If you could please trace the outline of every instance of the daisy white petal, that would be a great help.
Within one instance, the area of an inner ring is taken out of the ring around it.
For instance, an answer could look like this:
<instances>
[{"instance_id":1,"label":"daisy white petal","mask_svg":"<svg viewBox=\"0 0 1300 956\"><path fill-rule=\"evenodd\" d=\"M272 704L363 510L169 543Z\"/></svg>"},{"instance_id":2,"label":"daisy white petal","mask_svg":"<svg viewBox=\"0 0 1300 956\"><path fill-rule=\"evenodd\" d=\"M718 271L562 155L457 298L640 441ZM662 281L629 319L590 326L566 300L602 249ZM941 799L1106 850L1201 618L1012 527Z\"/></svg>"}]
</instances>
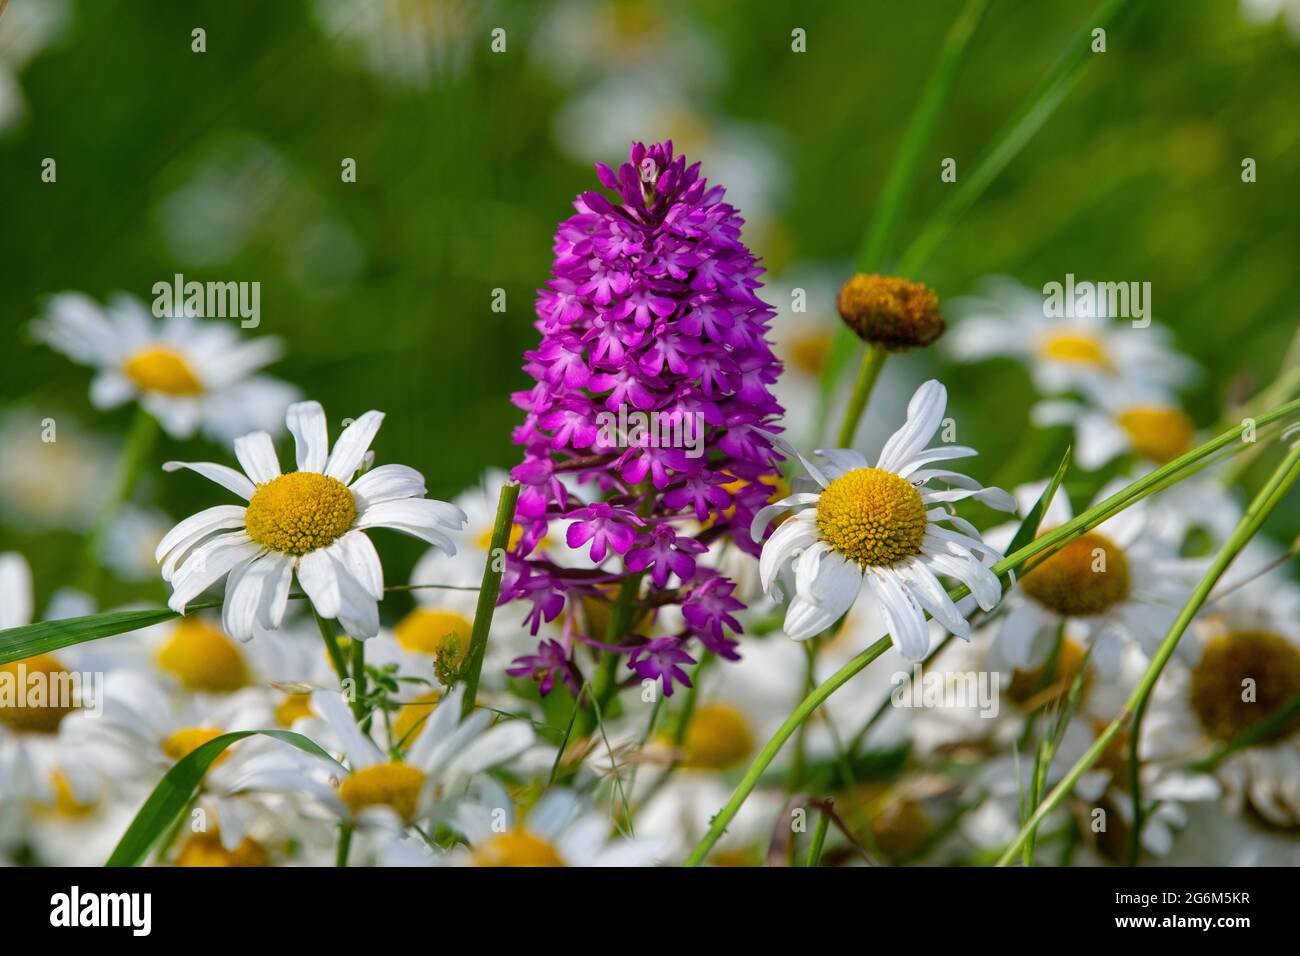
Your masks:
<instances>
[{"instance_id":1,"label":"daisy white petal","mask_svg":"<svg viewBox=\"0 0 1300 956\"><path fill-rule=\"evenodd\" d=\"M390 500L410 498L422 498L427 493L423 475L414 468L398 464L386 464L366 472L349 486L354 494L361 498L364 506L368 506ZM452 512L443 512L450 517Z\"/></svg>"},{"instance_id":2,"label":"daisy white petal","mask_svg":"<svg viewBox=\"0 0 1300 956\"><path fill-rule=\"evenodd\" d=\"M345 429L337 440L326 464L324 474L347 484L359 468L384 419L384 415L380 412L372 410L366 412Z\"/></svg>"},{"instance_id":3,"label":"daisy white petal","mask_svg":"<svg viewBox=\"0 0 1300 956\"><path fill-rule=\"evenodd\" d=\"M168 603L170 608L183 614L188 603L242 562L256 556L262 549L244 532L234 532L213 538L194 549L183 563L176 568L171 579L173 591Z\"/></svg>"},{"instance_id":4,"label":"daisy white petal","mask_svg":"<svg viewBox=\"0 0 1300 956\"><path fill-rule=\"evenodd\" d=\"M327 422L323 407L316 401L306 401L290 405L286 413L286 425L295 442L295 456L298 470L319 473L323 473L328 459L329 449Z\"/></svg>"},{"instance_id":5,"label":"daisy white petal","mask_svg":"<svg viewBox=\"0 0 1300 956\"><path fill-rule=\"evenodd\" d=\"M251 500L256 491L254 484L244 475L227 466L205 462L190 462L168 461L162 466L164 471L173 472L182 469L192 470L238 495L246 500Z\"/></svg>"},{"instance_id":6,"label":"daisy white petal","mask_svg":"<svg viewBox=\"0 0 1300 956\"><path fill-rule=\"evenodd\" d=\"M875 467L890 471L897 472L928 445L942 421L946 403L946 388L936 380L930 380L919 387L909 403L907 421L885 444Z\"/></svg>"},{"instance_id":7,"label":"daisy white petal","mask_svg":"<svg viewBox=\"0 0 1300 956\"><path fill-rule=\"evenodd\" d=\"M235 440L234 445L235 454L248 477L257 485L266 484L281 474L280 467L270 435L263 431L243 436Z\"/></svg>"}]
</instances>

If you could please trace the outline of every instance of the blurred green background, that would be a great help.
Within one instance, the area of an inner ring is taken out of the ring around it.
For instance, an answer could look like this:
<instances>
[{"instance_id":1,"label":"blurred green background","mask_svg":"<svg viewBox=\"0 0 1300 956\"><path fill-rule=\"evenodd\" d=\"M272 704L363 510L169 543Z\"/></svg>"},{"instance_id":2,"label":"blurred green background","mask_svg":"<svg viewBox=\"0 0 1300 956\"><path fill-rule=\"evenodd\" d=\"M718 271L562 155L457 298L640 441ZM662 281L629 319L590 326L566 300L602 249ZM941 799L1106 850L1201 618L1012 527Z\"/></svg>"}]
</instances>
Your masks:
<instances>
[{"instance_id":1,"label":"blurred green background","mask_svg":"<svg viewBox=\"0 0 1300 956\"><path fill-rule=\"evenodd\" d=\"M132 412L96 413L86 399L90 372L31 340L26 327L48 293L77 289L101 301L119 289L149 300L153 283L172 277L261 282L262 333L285 339L287 356L268 370L323 402L333 422L375 407L389 414L375 447L380 461L403 461L424 471L432 496L448 498L476 481L485 465L512 465L510 391L525 387L520 354L534 342L532 294L548 275L551 232L576 192L595 186L591 161L618 162L621 141L670 135L739 201L751 225L746 237L780 283L810 272L842 277L855 252L906 124L960 2L511 2L286 0L86 0L52 4L58 21L38 50L7 36L17 1L0 18L0 64L23 100L0 129L0 403L14 415L67 417L116 446ZM1233 0L1136 0L1057 111L938 249L920 278L946 298L972 293L980 276L1008 273L1032 288L1066 275L1152 282L1155 315L1207 372L1186 405L1200 427L1210 427L1229 398L1246 396L1271 379L1298 322L1293 279L1299 256L1300 43L1279 23L1250 23ZM905 244L944 196L939 160L954 156L961 176L1043 77L1097 1L993 2L924 163L899 239ZM1009 362L940 368L970 442L996 465L1017 445L1033 393L1025 373ZM33 563L41 596L67 580L79 549L77 532L16 520L12 505L0 528L0 550L21 549ZM138 494L177 518L219 500L212 485L156 475ZM155 457L228 461L232 454L198 439L181 445L164 439ZM396 582L421 551L418 543L392 540L384 557ZM102 600L162 597L160 582L108 584ZM833 285L809 304L822 322L833 310ZM1241 158L1257 159L1258 183L1241 183ZM1279 534L1300 532L1300 515L1280 515ZM45 157L57 160L57 184L39 180ZM356 184L340 181L343 158L357 160ZM806 30L807 53L791 52L793 28ZM193 28L206 30L206 53L191 52ZM492 52L493 29L504 28L505 52ZM506 290L506 312L491 310L496 288Z\"/></svg>"}]
</instances>

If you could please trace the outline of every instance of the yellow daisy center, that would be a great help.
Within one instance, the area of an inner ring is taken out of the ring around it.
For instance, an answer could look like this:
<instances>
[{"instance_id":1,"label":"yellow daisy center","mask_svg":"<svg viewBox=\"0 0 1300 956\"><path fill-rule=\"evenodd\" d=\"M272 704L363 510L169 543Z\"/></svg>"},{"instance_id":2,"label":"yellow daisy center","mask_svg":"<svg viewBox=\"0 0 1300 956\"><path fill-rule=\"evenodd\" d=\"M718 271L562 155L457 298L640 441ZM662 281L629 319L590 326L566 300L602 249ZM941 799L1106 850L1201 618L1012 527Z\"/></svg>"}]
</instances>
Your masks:
<instances>
[{"instance_id":1,"label":"yellow daisy center","mask_svg":"<svg viewBox=\"0 0 1300 956\"><path fill-rule=\"evenodd\" d=\"M58 731L62 719L76 708L70 706L55 706L49 695L61 696L62 691L72 691L71 676L54 657L42 654L0 666L0 676L9 675L0 685L8 684L13 692L0 697L0 723L18 732L52 734ZM4 697L11 697L14 703L3 703ZM25 697L26 703L16 703Z\"/></svg>"},{"instance_id":2,"label":"yellow daisy center","mask_svg":"<svg viewBox=\"0 0 1300 956\"><path fill-rule=\"evenodd\" d=\"M200 617L188 617L180 620L175 627L171 636L159 651L157 659L159 667L178 678L187 690L220 693L230 692L247 686L249 682L248 670L238 646L220 630Z\"/></svg>"},{"instance_id":3,"label":"yellow daisy center","mask_svg":"<svg viewBox=\"0 0 1300 956\"><path fill-rule=\"evenodd\" d=\"M511 527L505 550L512 551L516 548L523 536L523 526L515 522ZM480 550L486 551L490 550L493 528L490 524L480 532L476 539L476 544Z\"/></svg>"},{"instance_id":4,"label":"yellow daisy center","mask_svg":"<svg viewBox=\"0 0 1300 956\"><path fill-rule=\"evenodd\" d=\"M1136 406L1126 410L1119 415L1117 421L1130 438L1136 451L1144 457L1159 464L1165 464L1183 454L1191 448L1194 437L1194 426L1190 418L1179 409L1162 406Z\"/></svg>"},{"instance_id":5,"label":"yellow daisy center","mask_svg":"<svg viewBox=\"0 0 1300 956\"><path fill-rule=\"evenodd\" d=\"M311 705L311 695L307 693L290 693L276 706L275 715L278 724L283 727L292 727L297 720L306 717L316 716Z\"/></svg>"},{"instance_id":6,"label":"yellow daisy center","mask_svg":"<svg viewBox=\"0 0 1300 956\"><path fill-rule=\"evenodd\" d=\"M409 821L414 817L420 791L425 781L425 775L416 768L402 762L389 762L364 768L353 772L342 781L339 790L339 796L354 813L371 806L389 806L405 821Z\"/></svg>"},{"instance_id":7,"label":"yellow daisy center","mask_svg":"<svg viewBox=\"0 0 1300 956\"><path fill-rule=\"evenodd\" d=\"M265 848L251 838L245 837L234 850L226 850L221 842L219 831L212 831L190 834L173 864L179 867L264 867L269 865L269 856Z\"/></svg>"},{"instance_id":8,"label":"yellow daisy center","mask_svg":"<svg viewBox=\"0 0 1300 956\"><path fill-rule=\"evenodd\" d=\"M462 662L469 645L473 623L459 613L429 608L416 608L404 617L396 626L394 632L400 646L409 652L429 655L453 653L457 665Z\"/></svg>"},{"instance_id":9,"label":"yellow daisy center","mask_svg":"<svg viewBox=\"0 0 1300 956\"><path fill-rule=\"evenodd\" d=\"M84 803L79 800L73 791L69 780L65 773L59 770L51 771L50 779L55 798L54 806L50 808L55 815L73 818L83 817L93 814L98 808L97 802L93 800Z\"/></svg>"},{"instance_id":10,"label":"yellow daisy center","mask_svg":"<svg viewBox=\"0 0 1300 956\"><path fill-rule=\"evenodd\" d=\"M1058 651L1050 682L1045 683L1046 676L1044 670L1047 664L1027 670L1014 670L1007 692L1011 700L1025 711L1032 711L1066 695L1084 664L1086 651L1079 643L1069 638L1064 638ZM1090 668L1085 675L1081 695L1086 697L1092 678L1092 673Z\"/></svg>"},{"instance_id":11,"label":"yellow daisy center","mask_svg":"<svg viewBox=\"0 0 1300 956\"><path fill-rule=\"evenodd\" d=\"M698 706L690 718L682 744L684 765L698 769L720 770L731 766L746 758L754 749L754 739L747 722L741 713L730 705L719 703Z\"/></svg>"},{"instance_id":12,"label":"yellow daisy center","mask_svg":"<svg viewBox=\"0 0 1300 956\"><path fill-rule=\"evenodd\" d=\"M1209 642L1192 674L1190 689L1190 704L1206 732L1216 739L1228 741L1272 715L1300 692L1300 649L1280 635L1265 630L1241 630L1220 635ZM1269 739L1274 741L1300 729L1300 716L1271 732Z\"/></svg>"},{"instance_id":13,"label":"yellow daisy center","mask_svg":"<svg viewBox=\"0 0 1300 956\"><path fill-rule=\"evenodd\" d=\"M247 508L245 529L252 539L264 547L284 553L299 556L329 545L349 529L356 517L356 505L351 491L338 479L312 472L295 472L282 475L258 487Z\"/></svg>"},{"instance_id":14,"label":"yellow daisy center","mask_svg":"<svg viewBox=\"0 0 1300 956\"><path fill-rule=\"evenodd\" d=\"M1129 567L1124 551L1106 537L1096 532L1087 532L1065 546L1021 577L1020 586L1031 598L1061 616L1089 616L1103 613L1126 598L1129 592Z\"/></svg>"},{"instance_id":15,"label":"yellow daisy center","mask_svg":"<svg viewBox=\"0 0 1300 956\"><path fill-rule=\"evenodd\" d=\"M1094 336L1084 333L1072 331L1062 331L1048 336L1040 344L1039 351L1042 358L1065 363L1109 367L1109 359L1102 345Z\"/></svg>"},{"instance_id":16,"label":"yellow daisy center","mask_svg":"<svg viewBox=\"0 0 1300 956\"><path fill-rule=\"evenodd\" d=\"M394 721L392 729L394 741L401 747L408 747L418 738L424 727L427 718L432 712L441 698L441 692L432 691L403 704Z\"/></svg>"},{"instance_id":17,"label":"yellow daisy center","mask_svg":"<svg viewBox=\"0 0 1300 956\"><path fill-rule=\"evenodd\" d=\"M137 352L127 359L122 370L141 390L179 396L195 396L203 393L203 386L182 356L169 347L154 345Z\"/></svg>"},{"instance_id":18,"label":"yellow daisy center","mask_svg":"<svg viewBox=\"0 0 1300 956\"><path fill-rule=\"evenodd\" d=\"M876 468L861 468L850 471L831 482L821 493L817 509L817 523L822 539L841 554L864 565L887 566L919 552L927 524L926 511L920 492L907 480L893 473Z\"/></svg>"},{"instance_id":19,"label":"yellow daisy center","mask_svg":"<svg viewBox=\"0 0 1300 956\"><path fill-rule=\"evenodd\" d=\"M162 742L161 749L164 755L170 759L178 762L203 745L223 735L223 730L206 727L191 727L181 729L175 732ZM226 759L231 752L228 748L213 761L214 765Z\"/></svg>"},{"instance_id":20,"label":"yellow daisy center","mask_svg":"<svg viewBox=\"0 0 1300 956\"><path fill-rule=\"evenodd\" d=\"M556 849L547 841L520 827L498 835L475 850L472 856L474 865L480 867L565 867L565 863Z\"/></svg>"},{"instance_id":21,"label":"yellow daisy center","mask_svg":"<svg viewBox=\"0 0 1300 956\"><path fill-rule=\"evenodd\" d=\"M826 363L830 348L831 338L827 333L800 335L791 342L788 351L791 364L810 377L820 377Z\"/></svg>"}]
</instances>

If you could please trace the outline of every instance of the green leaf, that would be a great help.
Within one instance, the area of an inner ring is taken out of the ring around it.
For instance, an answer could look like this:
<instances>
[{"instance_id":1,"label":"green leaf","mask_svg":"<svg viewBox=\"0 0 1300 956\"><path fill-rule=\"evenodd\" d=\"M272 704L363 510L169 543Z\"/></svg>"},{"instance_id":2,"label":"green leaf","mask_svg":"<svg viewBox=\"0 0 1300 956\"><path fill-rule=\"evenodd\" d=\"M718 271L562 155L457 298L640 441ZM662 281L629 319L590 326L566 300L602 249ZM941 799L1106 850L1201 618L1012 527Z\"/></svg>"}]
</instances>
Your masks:
<instances>
[{"instance_id":1,"label":"green leaf","mask_svg":"<svg viewBox=\"0 0 1300 956\"><path fill-rule=\"evenodd\" d=\"M229 746L249 736L260 735L276 738L310 754L321 757L343 768L326 752L307 737L293 732L280 730L249 730L225 734L202 745L176 763L158 784L138 812L105 865L112 867L131 867L143 863L161 835L171 830L194 797L207 770Z\"/></svg>"},{"instance_id":2,"label":"green leaf","mask_svg":"<svg viewBox=\"0 0 1300 956\"><path fill-rule=\"evenodd\" d=\"M1017 530L1005 553L1012 554L1026 545L1035 538L1043 517L1062 483L1071 459L1072 447L1068 447L1055 474Z\"/></svg>"},{"instance_id":3,"label":"green leaf","mask_svg":"<svg viewBox=\"0 0 1300 956\"><path fill-rule=\"evenodd\" d=\"M109 612L0 630L0 665L56 650L69 646L139 629L177 618L179 614L167 608Z\"/></svg>"}]
</instances>

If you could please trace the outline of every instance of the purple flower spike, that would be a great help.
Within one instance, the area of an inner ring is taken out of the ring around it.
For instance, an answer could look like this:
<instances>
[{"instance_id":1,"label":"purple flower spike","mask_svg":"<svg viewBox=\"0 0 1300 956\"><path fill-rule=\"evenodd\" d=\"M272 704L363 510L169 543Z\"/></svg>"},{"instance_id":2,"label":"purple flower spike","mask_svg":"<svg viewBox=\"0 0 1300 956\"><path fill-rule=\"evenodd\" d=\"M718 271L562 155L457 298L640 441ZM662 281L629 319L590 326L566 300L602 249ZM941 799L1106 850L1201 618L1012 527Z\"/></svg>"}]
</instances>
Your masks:
<instances>
[{"instance_id":1,"label":"purple flower spike","mask_svg":"<svg viewBox=\"0 0 1300 956\"><path fill-rule=\"evenodd\" d=\"M722 656L737 657L726 631L739 632L732 582L698 566L709 542L731 543L751 554L758 554L747 527L778 481L781 457L770 436L781 431L782 409L771 393L781 368L767 341L774 310L758 297L762 268L741 237L743 221L723 193L666 143L632 143L627 161L615 167L595 165L601 191L582 192L573 202L575 212L555 230L551 277L537 296L535 325L541 341L524 355L524 370L534 384L511 398L526 416L513 435L525 455L512 474L523 484L516 517L525 530L512 556L525 569L504 581L501 600L529 600L533 630L578 597L606 602L631 575L645 575L638 592L653 609L681 602L690 631L673 638L615 635L616 650L625 648L637 673L664 678L666 692L685 677L677 665L692 661L682 647L694 637ZM563 542L601 567L586 576L532 553L556 521L568 523ZM675 575L680 591L666 590Z\"/></svg>"}]
</instances>

